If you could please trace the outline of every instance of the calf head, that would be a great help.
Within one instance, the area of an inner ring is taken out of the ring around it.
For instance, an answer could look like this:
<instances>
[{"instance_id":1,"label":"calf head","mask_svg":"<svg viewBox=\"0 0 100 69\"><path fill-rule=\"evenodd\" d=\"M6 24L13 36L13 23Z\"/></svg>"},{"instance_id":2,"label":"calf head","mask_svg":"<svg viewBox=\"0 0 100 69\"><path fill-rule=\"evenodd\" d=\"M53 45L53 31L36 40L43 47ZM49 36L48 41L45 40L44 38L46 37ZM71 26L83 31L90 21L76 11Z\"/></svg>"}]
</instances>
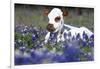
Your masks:
<instances>
[{"instance_id":1,"label":"calf head","mask_svg":"<svg viewBox=\"0 0 100 69\"><path fill-rule=\"evenodd\" d=\"M46 29L50 32L57 32L61 30L63 26L64 22L63 17L63 11L62 10L58 8L55 8L53 9L49 12L48 17L49 21L47 26ZM64 15L65 17L65 14Z\"/></svg>"}]
</instances>

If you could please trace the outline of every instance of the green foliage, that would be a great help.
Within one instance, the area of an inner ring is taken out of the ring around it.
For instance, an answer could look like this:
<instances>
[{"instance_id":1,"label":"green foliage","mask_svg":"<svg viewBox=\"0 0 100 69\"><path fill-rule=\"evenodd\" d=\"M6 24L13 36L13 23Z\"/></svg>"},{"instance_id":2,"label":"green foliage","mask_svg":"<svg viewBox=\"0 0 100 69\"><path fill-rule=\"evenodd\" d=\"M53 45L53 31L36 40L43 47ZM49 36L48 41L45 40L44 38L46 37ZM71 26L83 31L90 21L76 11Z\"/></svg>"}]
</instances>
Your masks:
<instances>
[{"instance_id":1,"label":"green foliage","mask_svg":"<svg viewBox=\"0 0 100 69\"><path fill-rule=\"evenodd\" d=\"M43 7L38 6L36 7L37 6L29 7L25 6L27 7L25 7L24 6L15 8L16 9L15 14L15 22L16 24L20 23L18 24L22 23L23 25L23 23L27 25L33 25L37 27L37 28L40 27L44 29L45 29L45 28L48 23L48 17L43 15ZM77 15L75 9L76 8L74 8L70 10L70 8L67 9L69 9L68 12L69 10L69 15L65 17L64 18L64 22L67 24L79 27L82 26L84 26L88 28L93 31L94 21L94 14L93 10L89 10L88 8L84 9L83 10L82 14L81 15Z\"/></svg>"},{"instance_id":2,"label":"green foliage","mask_svg":"<svg viewBox=\"0 0 100 69\"><path fill-rule=\"evenodd\" d=\"M46 44L45 46L49 51L53 49L53 48L50 44Z\"/></svg>"},{"instance_id":3,"label":"green foliage","mask_svg":"<svg viewBox=\"0 0 100 69\"><path fill-rule=\"evenodd\" d=\"M32 48L33 47L35 43L34 44L35 40L33 43L32 37L32 33L29 33L25 35L20 34L22 33L15 32L15 40L20 40L24 43L28 45L27 46L28 48Z\"/></svg>"}]
</instances>

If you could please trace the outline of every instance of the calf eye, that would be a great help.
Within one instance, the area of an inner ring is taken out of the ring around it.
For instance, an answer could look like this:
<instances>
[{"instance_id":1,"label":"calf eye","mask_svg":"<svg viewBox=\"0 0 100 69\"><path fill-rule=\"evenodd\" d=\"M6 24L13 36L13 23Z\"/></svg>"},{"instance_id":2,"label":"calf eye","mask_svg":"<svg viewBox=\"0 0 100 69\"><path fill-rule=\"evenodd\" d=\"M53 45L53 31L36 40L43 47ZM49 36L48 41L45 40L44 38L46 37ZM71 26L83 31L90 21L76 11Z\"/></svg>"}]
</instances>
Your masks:
<instances>
[{"instance_id":1,"label":"calf eye","mask_svg":"<svg viewBox=\"0 0 100 69\"><path fill-rule=\"evenodd\" d=\"M57 22L60 21L61 18L59 16L55 18L56 23Z\"/></svg>"}]
</instances>

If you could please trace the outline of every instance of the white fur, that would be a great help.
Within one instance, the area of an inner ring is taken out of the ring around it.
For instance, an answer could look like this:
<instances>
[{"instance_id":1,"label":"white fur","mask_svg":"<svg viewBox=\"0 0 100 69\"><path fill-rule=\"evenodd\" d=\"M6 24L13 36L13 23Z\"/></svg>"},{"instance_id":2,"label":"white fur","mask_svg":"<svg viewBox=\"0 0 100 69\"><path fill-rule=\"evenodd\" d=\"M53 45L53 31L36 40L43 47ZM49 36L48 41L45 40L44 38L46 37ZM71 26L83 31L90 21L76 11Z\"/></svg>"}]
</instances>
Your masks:
<instances>
[{"instance_id":1,"label":"white fur","mask_svg":"<svg viewBox=\"0 0 100 69\"><path fill-rule=\"evenodd\" d=\"M64 24L63 15L62 16L63 12L58 8L53 8L55 9L52 9L50 13L48 15L49 20L49 24L53 24L53 25L56 30L53 32L58 32L57 38L57 42L61 41L65 41L65 39L63 35L64 35L64 33L72 32L70 33L72 34L70 35L75 36L79 33L81 37L81 39L83 39L82 36L84 30L86 34L90 37L93 33L85 27L81 27L79 28L72 26ZM45 43L47 43L49 39L50 35L50 33L49 31L45 37ZM71 29L68 31L65 29L64 28L64 32L62 34L60 33L62 28L64 27L62 26L65 26ZM58 23L56 22L55 21L55 17L56 17L59 16L61 17L61 19Z\"/></svg>"}]
</instances>

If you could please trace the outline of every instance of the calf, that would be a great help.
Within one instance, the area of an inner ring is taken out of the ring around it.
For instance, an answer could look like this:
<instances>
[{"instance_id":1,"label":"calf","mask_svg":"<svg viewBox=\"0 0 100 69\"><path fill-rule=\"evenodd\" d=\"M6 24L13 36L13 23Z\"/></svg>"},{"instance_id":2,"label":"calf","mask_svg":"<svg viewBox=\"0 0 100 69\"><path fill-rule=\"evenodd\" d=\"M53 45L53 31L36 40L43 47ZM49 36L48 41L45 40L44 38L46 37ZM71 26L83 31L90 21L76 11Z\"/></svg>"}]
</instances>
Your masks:
<instances>
[{"instance_id":1,"label":"calf","mask_svg":"<svg viewBox=\"0 0 100 69\"><path fill-rule=\"evenodd\" d=\"M46 30L47 28L48 32L45 37L45 43L47 43L50 37L50 33L54 32L52 33L58 33L57 36L57 42L61 41L65 41L64 34L64 33L68 33L71 32L71 35L72 37L78 35L76 34L80 34L80 38L83 39L82 35L84 31L88 36L89 38L93 33L85 27L80 27L80 28L68 25L64 24L63 13L61 10L62 9L57 8L53 8L55 9L52 9L48 15L49 20Z\"/></svg>"}]
</instances>

